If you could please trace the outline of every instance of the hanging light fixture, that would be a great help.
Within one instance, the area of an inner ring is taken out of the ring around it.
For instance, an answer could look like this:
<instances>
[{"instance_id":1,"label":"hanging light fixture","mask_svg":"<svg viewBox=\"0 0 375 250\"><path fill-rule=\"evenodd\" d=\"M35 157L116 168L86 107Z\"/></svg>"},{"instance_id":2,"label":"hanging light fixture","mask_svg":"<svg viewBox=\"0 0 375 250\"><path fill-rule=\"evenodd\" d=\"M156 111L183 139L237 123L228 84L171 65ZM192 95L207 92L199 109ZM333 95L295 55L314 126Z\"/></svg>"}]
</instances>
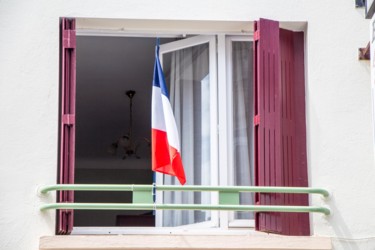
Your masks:
<instances>
[{"instance_id":1,"label":"hanging light fixture","mask_svg":"<svg viewBox=\"0 0 375 250\"><path fill-rule=\"evenodd\" d=\"M140 144L134 138L132 125L133 119L132 109L133 107L133 98L136 93L137 92L133 90L129 90L125 93L129 98L130 102L129 109L129 126L128 133L122 136L114 142L111 145L108 149L108 153L113 154L111 155L116 155L118 150L122 149L124 153L124 155L122 159L126 159L133 156L138 159L140 159L140 156L138 155L138 151ZM151 141L146 138L144 138L144 139L148 145L149 146L150 146L150 142Z\"/></svg>"}]
</instances>

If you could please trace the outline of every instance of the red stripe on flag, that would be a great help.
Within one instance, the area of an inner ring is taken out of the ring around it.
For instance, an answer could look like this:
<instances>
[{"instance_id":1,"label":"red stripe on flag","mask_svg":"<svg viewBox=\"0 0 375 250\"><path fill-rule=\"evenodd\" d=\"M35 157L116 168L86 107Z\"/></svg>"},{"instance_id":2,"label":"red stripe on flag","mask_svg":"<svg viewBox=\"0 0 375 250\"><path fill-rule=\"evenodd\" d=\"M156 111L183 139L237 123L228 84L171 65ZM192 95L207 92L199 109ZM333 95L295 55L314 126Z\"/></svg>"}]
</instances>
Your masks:
<instances>
[{"instance_id":1,"label":"red stripe on flag","mask_svg":"<svg viewBox=\"0 0 375 250\"><path fill-rule=\"evenodd\" d=\"M163 131L155 129L152 129L152 155L155 157L152 157L152 170L160 172L169 174L170 173L174 173L171 167L170 163L169 146L167 138L167 133Z\"/></svg>"},{"instance_id":2,"label":"red stripe on flag","mask_svg":"<svg viewBox=\"0 0 375 250\"><path fill-rule=\"evenodd\" d=\"M183 185L186 183L186 179L184 171L180 154L177 150L169 145L167 137L167 132L155 129L152 129L152 170L158 172L171 175L176 176L181 184Z\"/></svg>"}]
</instances>

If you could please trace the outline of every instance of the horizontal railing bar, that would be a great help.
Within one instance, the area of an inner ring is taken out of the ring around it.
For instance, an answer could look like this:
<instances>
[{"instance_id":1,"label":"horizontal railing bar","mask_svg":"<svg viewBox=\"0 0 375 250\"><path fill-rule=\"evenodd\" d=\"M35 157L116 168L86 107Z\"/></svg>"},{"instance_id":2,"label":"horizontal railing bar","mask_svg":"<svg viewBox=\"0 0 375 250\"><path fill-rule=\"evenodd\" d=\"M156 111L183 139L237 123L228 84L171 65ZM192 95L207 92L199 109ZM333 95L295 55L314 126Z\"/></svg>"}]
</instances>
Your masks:
<instances>
[{"instance_id":1,"label":"horizontal railing bar","mask_svg":"<svg viewBox=\"0 0 375 250\"><path fill-rule=\"evenodd\" d=\"M308 206L278 206L256 205L213 205L191 204L139 204L117 203L52 203L50 204L42 205L39 210L58 209L90 210L210 210L233 211L245 211L268 212L311 212L322 213L326 215L330 215L330 210L324 207Z\"/></svg>"},{"instance_id":2,"label":"horizontal railing bar","mask_svg":"<svg viewBox=\"0 0 375 250\"><path fill-rule=\"evenodd\" d=\"M183 186L164 185L159 187L157 186L156 190L167 191L213 191L236 192L249 192L272 193L303 193L320 194L328 198L329 194L327 190L319 188L303 187L280 187L250 186L222 186L224 187L218 186L198 186L190 185L192 186L187 185Z\"/></svg>"},{"instance_id":3,"label":"horizontal railing bar","mask_svg":"<svg viewBox=\"0 0 375 250\"><path fill-rule=\"evenodd\" d=\"M167 185L156 185L155 187L157 191L210 191L233 192L248 192L271 193L288 193L311 194L320 194L326 197L330 196L327 190L321 188L301 187L275 187L253 186L201 186L187 185L183 186ZM58 184L41 187L40 192L44 194L50 191L64 190L85 191L148 191L152 191L153 185L133 185L111 184Z\"/></svg>"},{"instance_id":4,"label":"horizontal railing bar","mask_svg":"<svg viewBox=\"0 0 375 250\"><path fill-rule=\"evenodd\" d=\"M55 185L51 185L45 186L40 189L40 193L44 194L49 192L52 191L65 191L69 190L78 191L147 191L151 191L153 187L152 185L133 185L111 184L57 184Z\"/></svg>"}]
</instances>

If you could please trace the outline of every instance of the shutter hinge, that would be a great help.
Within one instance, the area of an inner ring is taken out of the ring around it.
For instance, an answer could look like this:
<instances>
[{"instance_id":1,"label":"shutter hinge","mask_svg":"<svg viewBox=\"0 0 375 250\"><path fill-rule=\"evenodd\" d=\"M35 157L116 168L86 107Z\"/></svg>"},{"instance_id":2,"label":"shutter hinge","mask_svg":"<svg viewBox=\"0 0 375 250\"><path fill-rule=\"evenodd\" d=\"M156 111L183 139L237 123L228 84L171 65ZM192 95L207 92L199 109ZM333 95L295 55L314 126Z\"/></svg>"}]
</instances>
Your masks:
<instances>
[{"instance_id":1,"label":"shutter hinge","mask_svg":"<svg viewBox=\"0 0 375 250\"><path fill-rule=\"evenodd\" d=\"M256 126L260 124L260 115L255 115L253 121L254 122L254 126Z\"/></svg>"},{"instance_id":2,"label":"shutter hinge","mask_svg":"<svg viewBox=\"0 0 375 250\"><path fill-rule=\"evenodd\" d=\"M76 34L75 30L64 30L63 33L63 47L66 48L76 48Z\"/></svg>"},{"instance_id":3,"label":"shutter hinge","mask_svg":"<svg viewBox=\"0 0 375 250\"><path fill-rule=\"evenodd\" d=\"M256 41L260 39L260 31L258 30L254 32L254 41Z\"/></svg>"},{"instance_id":4,"label":"shutter hinge","mask_svg":"<svg viewBox=\"0 0 375 250\"><path fill-rule=\"evenodd\" d=\"M75 124L75 115L71 114L65 114L64 116L63 114L62 120L63 124L68 125L70 126Z\"/></svg>"}]
</instances>

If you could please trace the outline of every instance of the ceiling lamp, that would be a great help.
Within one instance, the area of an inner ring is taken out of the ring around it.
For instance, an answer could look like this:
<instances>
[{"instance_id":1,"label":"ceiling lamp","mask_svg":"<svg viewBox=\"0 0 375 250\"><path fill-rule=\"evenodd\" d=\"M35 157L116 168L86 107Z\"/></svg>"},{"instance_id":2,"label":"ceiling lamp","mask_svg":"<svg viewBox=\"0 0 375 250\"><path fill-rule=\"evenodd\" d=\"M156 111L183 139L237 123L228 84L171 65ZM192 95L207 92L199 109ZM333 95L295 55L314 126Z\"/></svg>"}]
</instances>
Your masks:
<instances>
[{"instance_id":1,"label":"ceiling lamp","mask_svg":"<svg viewBox=\"0 0 375 250\"><path fill-rule=\"evenodd\" d=\"M126 159L133 156L138 159L142 158L138 155L138 151L140 144L135 140L134 139L132 127L132 107L133 103L132 103L134 95L136 94L136 91L132 90L127 90L126 94L129 98L130 102L129 109L129 126L128 133L124 135L119 138L114 142L111 145L108 149L108 153L113 154L111 155L116 155L118 150L120 149L124 154L122 158L122 159ZM150 146L150 142L151 141L146 138L144 138L144 139L148 145L149 146Z\"/></svg>"}]
</instances>

